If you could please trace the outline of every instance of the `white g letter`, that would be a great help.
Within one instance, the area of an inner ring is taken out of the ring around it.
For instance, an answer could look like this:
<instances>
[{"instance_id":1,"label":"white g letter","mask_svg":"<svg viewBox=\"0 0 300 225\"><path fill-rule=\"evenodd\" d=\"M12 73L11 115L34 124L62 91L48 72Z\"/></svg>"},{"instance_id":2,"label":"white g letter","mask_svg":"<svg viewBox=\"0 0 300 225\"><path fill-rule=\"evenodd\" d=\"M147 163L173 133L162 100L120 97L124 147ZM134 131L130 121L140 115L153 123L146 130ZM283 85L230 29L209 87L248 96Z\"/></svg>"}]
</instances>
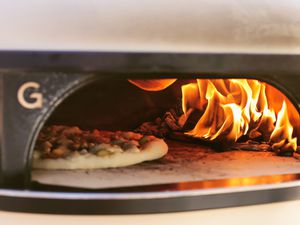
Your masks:
<instances>
[{"instance_id":1,"label":"white g letter","mask_svg":"<svg viewBox=\"0 0 300 225\"><path fill-rule=\"evenodd\" d=\"M19 89L17 95L19 103L25 108L30 109L42 108L43 100L43 96L41 93L37 92L33 93L29 95L30 99L34 99L34 102L28 102L24 97L24 93L28 88L32 88L37 89L41 86L38 83L34 82L25 82Z\"/></svg>"}]
</instances>

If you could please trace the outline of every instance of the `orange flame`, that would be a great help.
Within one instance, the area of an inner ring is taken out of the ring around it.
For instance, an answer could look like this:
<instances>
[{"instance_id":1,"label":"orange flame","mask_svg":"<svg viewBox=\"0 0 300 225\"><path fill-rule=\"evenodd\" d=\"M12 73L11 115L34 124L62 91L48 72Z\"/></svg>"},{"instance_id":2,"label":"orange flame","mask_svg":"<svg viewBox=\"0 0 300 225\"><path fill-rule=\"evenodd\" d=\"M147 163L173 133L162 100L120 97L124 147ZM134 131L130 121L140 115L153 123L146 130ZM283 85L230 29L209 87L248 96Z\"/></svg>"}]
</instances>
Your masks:
<instances>
[{"instance_id":1,"label":"orange flame","mask_svg":"<svg viewBox=\"0 0 300 225\"><path fill-rule=\"evenodd\" d=\"M144 90L149 91L159 91L163 90L175 82L178 79L151 79L149 80L127 80L131 83Z\"/></svg>"},{"instance_id":2,"label":"orange flame","mask_svg":"<svg viewBox=\"0 0 300 225\"><path fill-rule=\"evenodd\" d=\"M276 123L275 128L271 135L270 140L275 143L272 147L276 149L280 148L289 149L289 148L296 149L297 147L297 138L292 138L293 131L293 127L290 122L288 117L287 110L286 102L284 101L282 105L282 107L278 114L278 117Z\"/></svg>"},{"instance_id":3,"label":"orange flame","mask_svg":"<svg viewBox=\"0 0 300 225\"><path fill-rule=\"evenodd\" d=\"M189 109L199 109L203 111L203 114L193 129L185 134L210 140L224 141L227 143L231 143L235 142L244 135L248 135L251 139L260 137L264 140L273 143L272 148L291 149L296 150L297 146L297 138L293 136L293 127L289 119L288 108L286 102L287 99L280 96L282 100L282 107L278 113L269 103L268 99L267 84L256 80L238 79L207 79L205 80L197 79L197 83L192 83L182 86L182 108L185 115ZM293 107L289 101L289 108Z\"/></svg>"}]
</instances>

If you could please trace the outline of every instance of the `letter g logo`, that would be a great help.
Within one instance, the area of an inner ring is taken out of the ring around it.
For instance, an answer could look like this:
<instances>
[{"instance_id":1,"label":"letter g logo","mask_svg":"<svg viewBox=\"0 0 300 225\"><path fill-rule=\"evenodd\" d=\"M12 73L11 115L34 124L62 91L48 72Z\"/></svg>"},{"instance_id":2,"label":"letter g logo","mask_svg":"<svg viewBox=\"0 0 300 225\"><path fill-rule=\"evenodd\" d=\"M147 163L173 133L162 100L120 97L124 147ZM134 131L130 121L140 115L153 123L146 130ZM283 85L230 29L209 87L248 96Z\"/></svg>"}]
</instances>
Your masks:
<instances>
[{"instance_id":1,"label":"letter g logo","mask_svg":"<svg viewBox=\"0 0 300 225\"><path fill-rule=\"evenodd\" d=\"M31 102L28 102L25 98L24 94L27 89L30 88L39 89L40 85L38 83L34 82L27 82L20 86L20 87L18 91L17 96L19 102L24 108L31 109L42 108L43 100L43 96L42 94L38 92L32 93L29 96L29 98L35 100Z\"/></svg>"}]
</instances>

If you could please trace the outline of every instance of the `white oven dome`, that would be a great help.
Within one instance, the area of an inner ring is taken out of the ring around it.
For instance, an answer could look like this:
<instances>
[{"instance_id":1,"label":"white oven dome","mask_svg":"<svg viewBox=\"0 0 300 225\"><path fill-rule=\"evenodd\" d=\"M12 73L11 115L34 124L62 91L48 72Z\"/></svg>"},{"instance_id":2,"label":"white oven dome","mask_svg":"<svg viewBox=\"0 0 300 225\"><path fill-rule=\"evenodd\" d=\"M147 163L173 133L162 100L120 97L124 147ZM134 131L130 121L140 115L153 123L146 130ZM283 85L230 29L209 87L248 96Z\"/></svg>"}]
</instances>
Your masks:
<instances>
[{"instance_id":1,"label":"white oven dome","mask_svg":"<svg viewBox=\"0 0 300 225\"><path fill-rule=\"evenodd\" d=\"M277 0L253 0L249 1L233 0L221 0L217 1L205 0L176 1L168 0L148 0L144 1L134 0L62 0L58 1L48 0L29 0L25 1L9 0L2 0L0 4L0 50L51 50L84 51L130 51L141 52L145 51L152 52L216 52L271 53L295 54L300 52L300 2L296 0L281 1Z\"/></svg>"}]
</instances>

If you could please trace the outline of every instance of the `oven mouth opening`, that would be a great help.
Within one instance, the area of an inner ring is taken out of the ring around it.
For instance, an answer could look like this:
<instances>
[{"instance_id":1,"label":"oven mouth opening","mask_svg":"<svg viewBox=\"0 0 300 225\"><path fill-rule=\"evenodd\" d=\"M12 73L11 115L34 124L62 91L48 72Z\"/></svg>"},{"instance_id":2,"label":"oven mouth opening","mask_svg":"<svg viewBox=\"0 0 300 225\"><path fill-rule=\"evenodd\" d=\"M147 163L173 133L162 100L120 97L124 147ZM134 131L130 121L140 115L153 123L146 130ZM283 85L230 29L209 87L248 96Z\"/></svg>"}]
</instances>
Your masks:
<instances>
[{"instance_id":1,"label":"oven mouth opening","mask_svg":"<svg viewBox=\"0 0 300 225\"><path fill-rule=\"evenodd\" d=\"M89 190L108 190L116 188L144 187L148 185L157 185L190 182L202 182L214 180L227 180L224 184L230 188L230 184L249 176L247 183L238 183L239 186L261 184L261 176L275 175L269 181L274 183L290 181L299 177L287 178L290 173L300 173L300 166L298 161L300 122L298 110L284 93L267 83L252 79L177 79L149 79L145 80L127 79L102 80L96 81L82 88L63 101L53 112L40 133L35 145L33 155L32 182L43 185ZM168 152L158 158L118 168L106 168L92 169L87 165L87 169L71 167L57 170L36 166L35 160L39 158L42 163L48 160L56 162L61 160L61 164L73 157L82 157L91 153L99 157L109 157L115 153L98 148L96 153L90 151L99 145L104 144L117 147L126 152L124 145L141 147L141 139L148 142L153 140L152 136L165 142L168 147ZM121 141L107 138L107 132L101 139L102 131L109 131L112 136L118 131L124 136Z\"/></svg>"}]
</instances>

